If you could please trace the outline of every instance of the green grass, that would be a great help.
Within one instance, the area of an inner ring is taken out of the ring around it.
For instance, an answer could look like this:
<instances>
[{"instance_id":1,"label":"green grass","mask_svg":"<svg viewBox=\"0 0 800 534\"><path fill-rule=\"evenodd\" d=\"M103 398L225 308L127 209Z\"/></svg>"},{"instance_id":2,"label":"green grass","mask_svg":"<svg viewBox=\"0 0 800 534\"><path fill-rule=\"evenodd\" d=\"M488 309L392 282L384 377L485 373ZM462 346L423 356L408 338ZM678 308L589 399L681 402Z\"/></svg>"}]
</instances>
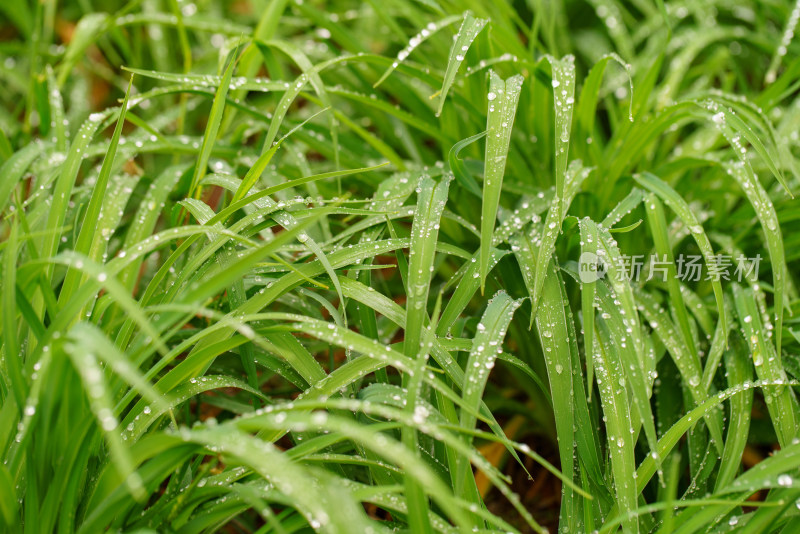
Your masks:
<instances>
[{"instance_id":1,"label":"green grass","mask_svg":"<svg viewBox=\"0 0 800 534\"><path fill-rule=\"evenodd\" d=\"M0 2L0 530L11 533L180 532L302 533L409 532L793 533L800 530L800 319L800 205L796 199L800 150L800 45L794 39L800 4L782 1L532 0L527 2L240 0L28 1ZM736 279L735 258L761 257L757 276ZM617 275L631 256L643 261L642 275L632 282ZM706 279L721 254L734 259L727 279ZM607 276L588 278L582 258L600 258ZM688 255L704 268L699 281L681 277Z\"/></svg>"}]
</instances>

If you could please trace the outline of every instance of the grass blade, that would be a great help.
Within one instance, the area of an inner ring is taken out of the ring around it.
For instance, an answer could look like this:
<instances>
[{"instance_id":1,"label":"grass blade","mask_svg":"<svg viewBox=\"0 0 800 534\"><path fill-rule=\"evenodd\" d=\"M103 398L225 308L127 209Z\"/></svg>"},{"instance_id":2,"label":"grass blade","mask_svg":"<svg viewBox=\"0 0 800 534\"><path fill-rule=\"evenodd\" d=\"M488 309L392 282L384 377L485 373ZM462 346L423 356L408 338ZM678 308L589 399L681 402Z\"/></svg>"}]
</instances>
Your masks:
<instances>
[{"instance_id":1,"label":"grass blade","mask_svg":"<svg viewBox=\"0 0 800 534\"><path fill-rule=\"evenodd\" d=\"M489 103L487 119L487 134L481 219L481 248L480 259L481 293L485 291L485 282L488 272L490 249L502 187L511 134L523 79L519 74L504 81L492 70L490 76L490 89L488 95Z\"/></svg>"},{"instance_id":2,"label":"grass blade","mask_svg":"<svg viewBox=\"0 0 800 534\"><path fill-rule=\"evenodd\" d=\"M471 44L487 23L489 19L480 19L473 16L471 12L467 11L463 17L463 21L456 35L450 50L450 54L443 80L442 87L438 93L438 105L436 115L441 115L448 92L454 81L456 74L468 51Z\"/></svg>"},{"instance_id":3,"label":"grass blade","mask_svg":"<svg viewBox=\"0 0 800 534\"><path fill-rule=\"evenodd\" d=\"M435 250L439 229L441 216L446 202L451 176L446 176L438 183L424 175L417 186L417 204L412 229L407 280L408 286L408 298L406 316L405 343L405 354L414 358L420 350L422 340L422 330L427 317L426 309L432 274Z\"/></svg>"},{"instance_id":4,"label":"grass blade","mask_svg":"<svg viewBox=\"0 0 800 534\"><path fill-rule=\"evenodd\" d=\"M439 21L430 23L418 33L410 39L408 45L399 52L396 59L392 64L373 85L374 89L383 83L408 56L418 47L430 37L442 29L462 19L466 19L462 16L451 16L443 18Z\"/></svg>"},{"instance_id":5,"label":"grass blade","mask_svg":"<svg viewBox=\"0 0 800 534\"><path fill-rule=\"evenodd\" d=\"M769 341L765 334L765 330L762 325L762 316L756 304L756 297L750 288L744 289L734 284L734 299L740 326L751 351L756 373L759 379L779 384L787 382L787 378L781 362L781 355L777 354L773 345ZM766 406L772 415L773 423L779 442L784 446L788 445L797 435L797 424L798 410L797 401L791 389L786 386L778 386L764 389L764 396L769 399Z\"/></svg>"},{"instance_id":6,"label":"grass blade","mask_svg":"<svg viewBox=\"0 0 800 534\"><path fill-rule=\"evenodd\" d=\"M215 94L202 142L198 159L195 165L188 192L198 198L200 193L199 188L200 182L207 171L208 163L213 147L216 142L225 109L226 97L228 93L232 76L237 60L238 48L229 55L224 73Z\"/></svg>"},{"instance_id":7,"label":"grass blade","mask_svg":"<svg viewBox=\"0 0 800 534\"><path fill-rule=\"evenodd\" d=\"M657 195L674 211L687 227L698 246L707 265L712 265L714 261L714 253L707 236L689 205L673 188L651 173L645 173L634 176L638 183ZM726 320L721 283L719 279L712 279L711 284L715 295L719 316L719 321L725 324Z\"/></svg>"},{"instance_id":8,"label":"grass blade","mask_svg":"<svg viewBox=\"0 0 800 534\"><path fill-rule=\"evenodd\" d=\"M772 202L748 163L734 163L726 166L727 173L735 179L740 186L755 210L756 214L766 238L766 245L769 253L773 276L775 329L776 337L776 352L781 353L784 309L786 303L787 271L783 238L779 225L778 217Z\"/></svg>"}]
</instances>

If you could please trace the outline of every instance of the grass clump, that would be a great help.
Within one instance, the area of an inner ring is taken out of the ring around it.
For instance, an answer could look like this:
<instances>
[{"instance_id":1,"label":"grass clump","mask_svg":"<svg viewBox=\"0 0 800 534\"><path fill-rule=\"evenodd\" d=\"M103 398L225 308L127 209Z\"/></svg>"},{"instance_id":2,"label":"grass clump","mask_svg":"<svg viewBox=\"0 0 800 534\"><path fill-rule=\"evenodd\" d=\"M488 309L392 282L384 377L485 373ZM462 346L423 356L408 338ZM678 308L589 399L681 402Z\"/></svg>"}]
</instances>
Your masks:
<instances>
[{"instance_id":1,"label":"grass clump","mask_svg":"<svg viewBox=\"0 0 800 534\"><path fill-rule=\"evenodd\" d=\"M794 532L800 529L800 453L796 389L800 375L797 275L800 248L797 200L799 46L793 39L800 6L789 2L656 1L460 2L161 1L44 1L0 3L0 314L0 525L8 532L425 532Z\"/></svg>"}]
</instances>

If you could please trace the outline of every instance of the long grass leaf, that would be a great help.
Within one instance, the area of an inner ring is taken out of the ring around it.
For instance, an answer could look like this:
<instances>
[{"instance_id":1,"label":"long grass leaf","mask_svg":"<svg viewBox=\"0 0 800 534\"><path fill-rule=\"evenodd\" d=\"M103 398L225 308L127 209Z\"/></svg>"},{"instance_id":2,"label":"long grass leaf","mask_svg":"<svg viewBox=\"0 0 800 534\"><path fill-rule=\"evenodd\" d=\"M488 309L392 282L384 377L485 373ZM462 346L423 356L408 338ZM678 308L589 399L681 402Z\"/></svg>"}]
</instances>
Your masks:
<instances>
[{"instance_id":1,"label":"long grass leaf","mask_svg":"<svg viewBox=\"0 0 800 534\"><path fill-rule=\"evenodd\" d=\"M455 79L456 74L468 51L470 46L477 36L488 22L488 20L474 17L471 12L467 11L464 15L462 23L453 41L441 89L438 93L438 103L436 115L441 115L447 95Z\"/></svg>"},{"instance_id":2,"label":"long grass leaf","mask_svg":"<svg viewBox=\"0 0 800 534\"><path fill-rule=\"evenodd\" d=\"M636 181L660 197L678 216L684 222L701 251L707 265L715 264L714 253L705 231L686 201L669 185L651 173L644 173L635 176ZM721 281L717 278L713 278L711 284L715 295L720 321L724 324L726 320Z\"/></svg>"},{"instance_id":3,"label":"long grass leaf","mask_svg":"<svg viewBox=\"0 0 800 534\"><path fill-rule=\"evenodd\" d=\"M417 205L412 228L407 279L408 283L408 294L405 335L405 353L413 358L420 349L420 344L423 340L422 331L427 314L426 309L434 261L435 247L438 236L441 217L447 198L451 177L446 176L438 183L428 177L422 177L417 188Z\"/></svg>"},{"instance_id":4,"label":"long grass leaf","mask_svg":"<svg viewBox=\"0 0 800 534\"><path fill-rule=\"evenodd\" d=\"M491 241L494 232L496 217L503 181L511 134L522 85L523 78L518 75L504 81L495 72L490 71L489 101L487 119L487 136L484 165L484 176L481 219L481 247L480 260L481 292L483 293L488 270Z\"/></svg>"}]
</instances>

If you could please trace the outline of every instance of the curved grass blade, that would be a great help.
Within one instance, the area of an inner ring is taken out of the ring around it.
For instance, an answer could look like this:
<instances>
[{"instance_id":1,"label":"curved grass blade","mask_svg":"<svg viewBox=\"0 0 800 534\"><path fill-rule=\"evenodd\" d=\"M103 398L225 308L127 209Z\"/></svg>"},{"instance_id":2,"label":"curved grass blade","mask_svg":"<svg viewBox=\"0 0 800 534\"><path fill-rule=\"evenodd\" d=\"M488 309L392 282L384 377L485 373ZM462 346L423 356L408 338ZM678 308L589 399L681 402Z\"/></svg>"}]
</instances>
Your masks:
<instances>
[{"instance_id":1,"label":"curved grass blade","mask_svg":"<svg viewBox=\"0 0 800 534\"><path fill-rule=\"evenodd\" d=\"M322 103L322 108L331 108L331 102L326 89L319 75L320 65L315 67L304 53L290 42L273 40L271 41L255 41L259 49L264 56L266 47L272 47L282 51L293 60L302 72L290 90L285 93L271 122L265 141L262 153L271 147L291 102L306 83L310 82ZM329 115L329 129L333 147L335 168L339 169L339 154L338 125L335 115Z\"/></svg>"},{"instance_id":2,"label":"curved grass blade","mask_svg":"<svg viewBox=\"0 0 800 534\"><path fill-rule=\"evenodd\" d=\"M642 202L644 198L644 194L642 190L638 188L632 188L631 192L613 208L603 220L601 224L608 229L613 228L617 224L628 214Z\"/></svg>"},{"instance_id":3,"label":"curved grass blade","mask_svg":"<svg viewBox=\"0 0 800 534\"><path fill-rule=\"evenodd\" d=\"M416 35L410 39L408 45L399 52L396 59L377 81L373 84L373 88L377 88L385 79L389 77L400 64L420 45L429 38L440 30L456 22L465 17L458 15L447 17L436 22L431 22Z\"/></svg>"},{"instance_id":4,"label":"curved grass blade","mask_svg":"<svg viewBox=\"0 0 800 534\"><path fill-rule=\"evenodd\" d=\"M312 426L321 430L338 431L355 439L357 435L376 434L376 429L362 426L338 417L319 418L309 411L314 408L337 408L377 415L387 419L395 420L420 432L432 435L457 450L458 453L468 458L480 471L484 472L497 489L507 498L531 528L537 532L545 532L521 504L518 497L507 486L507 478L500 473L481 455L468 446L457 436L452 435L446 427L437 432L437 426L432 422L420 422L405 411L378 404L369 404L353 400L337 400L331 399L324 403L299 401L287 407L286 413L290 412L306 427ZM389 460L401 463L407 473L417 463L414 457L406 448L402 452L394 450L393 441L387 440L385 443L393 450L374 450L377 454ZM427 487L444 488L431 492L432 497L453 517L451 509L445 507L446 501L454 497L448 488L439 485L439 481L430 481L425 477L420 477L421 471L413 469L411 473ZM269 415L257 414L253 417L240 417L239 427L250 428L251 421L273 427L285 426L282 421L279 425L270 422ZM508 443L528 456L540 460L542 459L528 448L511 442L505 438L479 433L482 438L501 440ZM587 493L566 479L561 480L577 492L588 497ZM453 519L463 530L467 523L459 513ZM375 449L370 439L361 440L369 449ZM557 472L550 464L542 463L552 471ZM280 419L280 412L276 414Z\"/></svg>"},{"instance_id":5,"label":"curved grass blade","mask_svg":"<svg viewBox=\"0 0 800 534\"><path fill-rule=\"evenodd\" d=\"M739 385L729 388L707 399L682 417L660 438L657 452L662 458L667 457L682 437L686 433L696 424L697 420L706 416L719 408L720 404L734 395L759 387L768 387L776 385L784 386L786 382L782 381L778 384L762 381L746 382ZM647 456L641 463L636 472L636 484L640 493L645 487L650 481L656 471L656 465L653 456ZM616 504L608 514L608 518L618 516Z\"/></svg>"},{"instance_id":6,"label":"curved grass blade","mask_svg":"<svg viewBox=\"0 0 800 534\"><path fill-rule=\"evenodd\" d=\"M612 60L619 64L627 73L631 90L629 114L632 120L633 92L633 84L630 73L631 66L615 53L605 55L595 63L583 83L576 111L577 115L577 125L579 138L584 137L591 139L595 132L595 121L597 114L597 106L600 95L602 82L608 62ZM588 151L588 147L584 150Z\"/></svg>"},{"instance_id":7,"label":"curved grass blade","mask_svg":"<svg viewBox=\"0 0 800 534\"><path fill-rule=\"evenodd\" d=\"M462 24L454 40L451 48L447 66L444 76L441 90L438 93L439 101L436 114L437 116L441 115L448 92L454 81L457 72L471 44L489 20L476 18L468 10L464 15Z\"/></svg>"},{"instance_id":8,"label":"curved grass blade","mask_svg":"<svg viewBox=\"0 0 800 534\"><path fill-rule=\"evenodd\" d=\"M253 166L249 169L240 183L230 203L237 202L246 196L257 182L284 141L294 132L300 129L309 121L326 110L326 109L314 114L291 130L267 150L261 154ZM292 187L295 185L287 185L286 187Z\"/></svg>"},{"instance_id":9,"label":"curved grass blade","mask_svg":"<svg viewBox=\"0 0 800 534\"><path fill-rule=\"evenodd\" d=\"M699 105L711 116L712 123L726 138L731 144L737 157L743 162L747 163L745 156L747 152L741 141L742 136L748 141L762 158L770 171L791 198L793 195L785 178L775 162L775 158L747 122L740 117L723 102L718 102L721 98L713 96Z\"/></svg>"},{"instance_id":10,"label":"curved grass blade","mask_svg":"<svg viewBox=\"0 0 800 534\"><path fill-rule=\"evenodd\" d=\"M112 402L103 371L93 353L86 350L81 344L80 338L72 337L63 346L64 350L70 357L84 384L84 389L88 392L89 404L108 443L112 458L129 491L138 499L143 499L146 494L141 477L136 473L133 459L120 434L117 430L119 423L117 418L114 414Z\"/></svg>"},{"instance_id":11,"label":"curved grass blade","mask_svg":"<svg viewBox=\"0 0 800 534\"><path fill-rule=\"evenodd\" d=\"M350 498L349 492L343 491L336 477L322 470L313 469L293 463L275 447L236 429L235 425L226 425L221 428L204 428L188 431L183 438L217 449L250 466L265 479L274 484L282 493L286 495L312 528L333 532L354 529L361 531L370 528L370 522L360 505ZM336 510L335 514L330 512Z\"/></svg>"},{"instance_id":12,"label":"curved grass blade","mask_svg":"<svg viewBox=\"0 0 800 534\"><path fill-rule=\"evenodd\" d=\"M179 405L203 393L219 389L236 388L255 395L264 396L259 391L252 388L245 382L228 376L220 375L208 375L191 379L171 391L170 397L166 400L159 396L160 402L152 404L144 404L141 410L133 410L126 416L121 425L124 429L123 438L132 442L136 442L143 437L148 428L160 418L179 407Z\"/></svg>"},{"instance_id":13,"label":"curved grass blade","mask_svg":"<svg viewBox=\"0 0 800 534\"><path fill-rule=\"evenodd\" d=\"M483 197L481 189L477 182L470 173L463 161L457 156L462 149L487 135L487 132L482 132L462 140L453 145L448 154L448 161L450 168L459 184L474 195L479 198Z\"/></svg>"},{"instance_id":14,"label":"curved grass blade","mask_svg":"<svg viewBox=\"0 0 800 534\"><path fill-rule=\"evenodd\" d=\"M748 162L739 162L725 165L727 173L735 179L744 192L754 209L766 238L766 244L769 252L773 278L775 327L776 332L776 351L780 355L782 344L783 314L786 303L787 269L783 239L779 224L779 220L772 202L760 182L756 177Z\"/></svg>"},{"instance_id":15,"label":"curved grass blade","mask_svg":"<svg viewBox=\"0 0 800 534\"><path fill-rule=\"evenodd\" d=\"M477 326L477 330L467 362L462 387L462 395L464 402L478 411L490 371L494 366L498 353L502 351L502 343L514 313L522 302L512 299L507 293L500 291L490 300L486 310ZM456 494L460 495L470 474L467 463L461 462L456 478ZM475 427L476 417L466 411L462 411L460 418L461 427L471 430Z\"/></svg>"},{"instance_id":16,"label":"curved grass blade","mask_svg":"<svg viewBox=\"0 0 800 534\"><path fill-rule=\"evenodd\" d=\"M81 60L86 50L102 33L106 31L109 25L112 21L110 16L106 13L90 13L81 18L76 27L72 36L59 69L58 78L58 86L63 87L67 79L72 72L76 64Z\"/></svg>"}]
</instances>

